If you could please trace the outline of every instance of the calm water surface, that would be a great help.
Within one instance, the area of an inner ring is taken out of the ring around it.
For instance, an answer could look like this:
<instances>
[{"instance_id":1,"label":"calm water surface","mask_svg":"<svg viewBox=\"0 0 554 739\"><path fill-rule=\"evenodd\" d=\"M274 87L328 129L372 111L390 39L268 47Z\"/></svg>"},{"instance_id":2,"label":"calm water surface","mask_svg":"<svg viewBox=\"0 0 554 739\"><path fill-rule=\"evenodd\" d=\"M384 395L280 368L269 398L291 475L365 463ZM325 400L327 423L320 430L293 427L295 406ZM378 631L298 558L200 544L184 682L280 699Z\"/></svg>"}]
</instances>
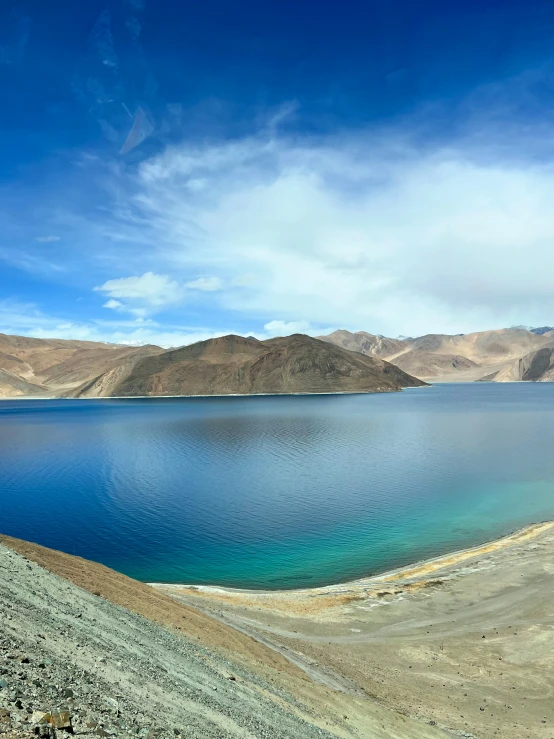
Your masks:
<instances>
[{"instance_id":1,"label":"calm water surface","mask_svg":"<svg viewBox=\"0 0 554 739\"><path fill-rule=\"evenodd\" d=\"M439 386L383 395L64 401L5 401L0 403L0 528L2 532L96 560L142 580L272 588L306 587L351 579L491 539L533 521L554 518L554 384L475 384Z\"/></svg>"}]
</instances>

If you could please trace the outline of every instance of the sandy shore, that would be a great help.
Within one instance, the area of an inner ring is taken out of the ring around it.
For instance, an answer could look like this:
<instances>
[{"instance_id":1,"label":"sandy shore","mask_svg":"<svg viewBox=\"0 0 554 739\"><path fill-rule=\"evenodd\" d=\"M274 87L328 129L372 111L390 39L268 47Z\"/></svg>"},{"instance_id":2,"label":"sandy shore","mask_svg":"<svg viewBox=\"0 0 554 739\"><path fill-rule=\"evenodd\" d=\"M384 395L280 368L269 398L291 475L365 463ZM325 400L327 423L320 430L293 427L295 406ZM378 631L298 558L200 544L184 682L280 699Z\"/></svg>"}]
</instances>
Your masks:
<instances>
[{"instance_id":1,"label":"sandy shore","mask_svg":"<svg viewBox=\"0 0 554 739\"><path fill-rule=\"evenodd\" d=\"M157 584L154 588L197 608L248 635L287 658L315 680L344 693L369 696L389 707L464 737L554 738L554 521L532 525L501 539L377 576L320 588L289 591L253 591Z\"/></svg>"}]
</instances>

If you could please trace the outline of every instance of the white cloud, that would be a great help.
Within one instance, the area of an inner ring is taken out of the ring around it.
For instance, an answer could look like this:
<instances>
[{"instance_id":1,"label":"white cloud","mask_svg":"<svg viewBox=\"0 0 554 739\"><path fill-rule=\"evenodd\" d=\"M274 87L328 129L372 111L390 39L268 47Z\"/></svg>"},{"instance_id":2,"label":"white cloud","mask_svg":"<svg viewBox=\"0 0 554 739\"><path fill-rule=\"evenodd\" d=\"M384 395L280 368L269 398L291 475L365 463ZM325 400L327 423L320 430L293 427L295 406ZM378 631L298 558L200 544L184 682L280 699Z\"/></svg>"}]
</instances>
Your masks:
<instances>
[{"instance_id":1,"label":"white cloud","mask_svg":"<svg viewBox=\"0 0 554 739\"><path fill-rule=\"evenodd\" d=\"M114 319L125 315L132 324L153 314L169 323L198 321L209 291L210 321L216 326L254 327L261 334L299 330L322 332L324 325L393 335L417 335L431 331L455 333L516 324L542 325L553 321L554 221L554 166L549 150L552 134L543 126L519 126L510 109L475 114L487 107L482 99L467 105L466 130L442 144L428 134L437 130L428 111L394 129L345 131L334 137L292 136L282 116L295 110L284 108L261 127L261 134L217 143L179 144L135 166L84 155L77 182L86 181L90 199L53 189L53 203L66 203L48 211L56 216L37 227L30 218L21 250L5 237L0 247L0 259L57 283L68 273L81 293L95 285ZM49 264L42 246L33 241L35 231L64 235L63 241L46 251L60 263ZM20 231L13 225L14 244ZM91 210L81 209L85 199ZM498 99L498 89L488 97ZM105 190L96 189L105 180Z\"/></svg>"},{"instance_id":2,"label":"white cloud","mask_svg":"<svg viewBox=\"0 0 554 739\"><path fill-rule=\"evenodd\" d=\"M305 321L288 322L280 320L274 320L264 325L264 329L268 337L289 335L296 333L313 333L309 323ZM316 332L319 333L321 329Z\"/></svg>"},{"instance_id":3,"label":"white cloud","mask_svg":"<svg viewBox=\"0 0 554 739\"><path fill-rule=\"evenodd\" d=\"M222 285L221 280L216 277L202 277L195 280L187 282L184 286L190 289L209 292L214 291L220 290Z\"/></svg>"},{"instance_id":4,"label":"white cloud","mask_svg":"<svg viewBox=\"0 0 554 739\"><path fill-rule=\"evenodd\" d=\"M57 242L61 240L61 237L56 235L48 235L44 236L37 236L35 237L35 241L42 243L46 243Z\"/></svg>"},{"instance_id":5,"label":"white cloud","mask_svg":"<svg viewBox=\"0 0 554 739\"><path fill-rule=\"evenodd\" d=\"M113 308L128 307L118 299L129 301L136 307L127 308L137 316L144 316L150 310L178 303L182 299L183 291L181 286L176 280L172 280L166 275L161 275L151 272L147 272L140 276L134 276L109 280L102 285L95 287L94 290L104 293L112 299L105 303L104 307Z\"/></svg>"},{"instance_id":6,"label":"white cloud","mask_svg":"<svg viewBox=\"0 0 554 739\"><path fill-rule=\"evenodd\" d=\"M470 136L448 147L419 147L396 135L369 136L361 132L314 144L278 139L251 138L217 146L174 147L142 165L132 185L138 217L147 226L146 241L158 244L158 258L176 275L196 270L216 275L222 289L216 294L220 308L247 316L280 315L285 327L302 315L308 324L342 326L393 335L468 331L501 325L542 323L554 312L550 275L554 267L554 221L550 205L554 197L554 166L537 158L524 162L494 154L498 149L475 148ZM187 182L200 178L208 184L202 191L190 193ZM118 223L122 233L133 225L124 218Z\"/></svg>"},{"instance_id":7,"label":"white cloud","mask_svg":"<svg viewBox=\"0 0 554 739\"><path fill-rule=\"evenodd\" d=\"M117 309L123 306L123 305L124 304L117 300L113 299L110 299L105 303L103 305L104 308L113 309Z\"/></svg>"}]
</instances>

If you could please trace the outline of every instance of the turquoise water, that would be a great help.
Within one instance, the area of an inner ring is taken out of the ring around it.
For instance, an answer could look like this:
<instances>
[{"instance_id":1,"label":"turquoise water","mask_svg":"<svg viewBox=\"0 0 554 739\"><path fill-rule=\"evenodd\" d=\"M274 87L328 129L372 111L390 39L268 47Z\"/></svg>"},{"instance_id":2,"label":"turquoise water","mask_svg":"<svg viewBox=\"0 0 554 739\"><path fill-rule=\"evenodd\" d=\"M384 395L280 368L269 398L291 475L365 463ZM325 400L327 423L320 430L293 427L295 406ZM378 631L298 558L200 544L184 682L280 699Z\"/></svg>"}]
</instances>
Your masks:
<instances>
[{"instance_id":1,"label":"turquoise water","mask_svg":"<svg viewBox=\"0 0 554 739\"><path fill-rule=\"evenodd\" d=\"M0 531L98 561L144 581L184 582L259 588L288 588L320 585L360 577L491 539L528 523L554 517L554 384L467 384L415 389L393 394L361 395L183 399L6 401L0 403Z\"/></svg>"}]
</instances>

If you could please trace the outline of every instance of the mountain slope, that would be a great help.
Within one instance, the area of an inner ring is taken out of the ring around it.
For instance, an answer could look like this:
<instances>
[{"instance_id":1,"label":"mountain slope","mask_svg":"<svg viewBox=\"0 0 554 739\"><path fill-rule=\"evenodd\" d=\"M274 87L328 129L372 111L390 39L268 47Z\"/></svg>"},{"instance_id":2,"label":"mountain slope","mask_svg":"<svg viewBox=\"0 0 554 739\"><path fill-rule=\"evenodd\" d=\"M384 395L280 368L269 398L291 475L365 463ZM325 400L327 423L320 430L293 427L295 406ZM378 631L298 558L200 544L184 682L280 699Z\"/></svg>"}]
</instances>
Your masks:
<instances>
[{"instance_id":1,"label":"mountain slope","mask_svg":"<svg viewBox=\"0 0 554 739\"><path fill-rule=\"evenodd\" d=\"M416 377L423 378L432 378L469 370L479 367L477 363L459 354L439 354L417 349L412 351L407 352L395 357L391 360L394 364L406 372Z\"/></svg>"},{"instance_id":2,"label":"mountain slope","mask_svg":"<svg viewBox=\"0 0 554 739\"><path fill-rule=\"evenodd\" d=\"M180 395L313 393L336 392L383 392L425 384L382 360L354 353L307 336L297 335L264 341L232 335L205 341L153 356L145 357L131 364L122 365L69 393L73 397Z\"/></svg>"},{"instance_id":3,"label":"mountain slope","mask_svg":"<svg viewBox=\"0 0 554 739\"><path fill-rule=\"evenodd\" d=\"M31 383L15 374L2 369L0 369L0 397L42 396L48 396L49 392L47 388Z\"/></svg>"},{"instance_id":4,"label":"mountain slope","mask_svg":"<svg viewBox=\"0 0 554 739\"><path fill-rule=\"evenodd\" d=\"M0 381L0 397L19 395L55 395L97 377L119 364L127 357L164 352L161 348L153 346L139 347L76 340L40 339L0 334L0 371L8 373L19 381L5 379Z\"/></svg>"}]
</instances>

